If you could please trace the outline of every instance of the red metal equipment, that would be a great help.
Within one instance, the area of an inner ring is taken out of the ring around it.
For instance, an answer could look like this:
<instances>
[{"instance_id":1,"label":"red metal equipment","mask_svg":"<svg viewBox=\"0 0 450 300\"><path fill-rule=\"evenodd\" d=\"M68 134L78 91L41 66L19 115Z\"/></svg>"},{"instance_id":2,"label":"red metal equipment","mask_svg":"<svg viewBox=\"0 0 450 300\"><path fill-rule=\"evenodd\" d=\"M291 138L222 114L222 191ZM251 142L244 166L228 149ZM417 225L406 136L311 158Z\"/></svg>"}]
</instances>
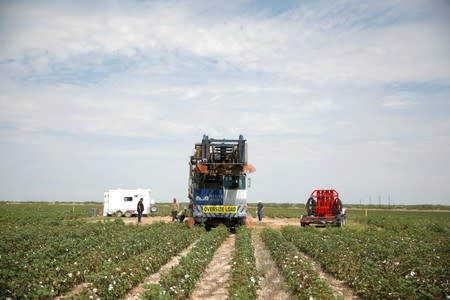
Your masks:
<instances>
[{"instance_id":1,"label":"red metal equipment","mask_svg":"<svg viewBox=\"0 0 450 300\"><path fill-rule=\"evenodd\" d=\"M341 200L339 198L339 193L335 190L314 190L311 194L306 204L307 216L302 215L300 220L301 226L312 225L324 226L328 224L337 226L341 227L345 225L346 220L345 209L343 209Z\"/></svg>"}]
</instances>

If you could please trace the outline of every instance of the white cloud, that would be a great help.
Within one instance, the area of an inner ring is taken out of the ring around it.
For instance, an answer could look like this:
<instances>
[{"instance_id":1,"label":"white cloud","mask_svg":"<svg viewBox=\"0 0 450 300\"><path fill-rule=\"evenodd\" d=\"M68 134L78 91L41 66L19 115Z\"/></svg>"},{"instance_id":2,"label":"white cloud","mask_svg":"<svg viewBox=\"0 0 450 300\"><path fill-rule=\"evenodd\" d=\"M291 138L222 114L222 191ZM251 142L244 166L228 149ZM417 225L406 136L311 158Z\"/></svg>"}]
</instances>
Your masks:
<instances>
[{"instance_id":1,"label":"white cloud","mask_svg":"<svg viewBox=\"0 0 450 300\"><path fill-rule=\"evenodd\" d=\"M413 105L417 103L411 99L413 96L409 94L400 94L398 95L393 95L387 96L384 98L383 105L384 107L394 109L403 109L408 108Z\"/></svg>"},{"instance_id":2,"label":"white cloud","mask_svg":"<svg viewBox=\"0 0 450 300\"><path fill-rule=\"evenodd\" d=\"M242 10L240 3L197 2L181 3L163 1L146 3L108 2L87 6L62 3L21 4L12 2L0 4L0 30L4 44L0 51L0 129L3 163L19 165L15 177L31 179L28 174L42 174L49 186L55 178L50 174L62 165L75 169L80 166L82 176L64 174L62 181L67 186L90 182L95 190L121 183L145 185L147 175L167 200L171 194L186 194L186 161L194 143L205 133L213 137L236 137L242 133L249 140L252 160L259 171L254 175L255 196L270 201L300 201L312 188L335 184L349 199L358 201L364 193L397 192L398 198L410 186L418 186L407 196L418 203L430 193L442 202L450 191L437 192L436 185L448 179L448 172L442 166L449 166L449 161L432 146L438 144L442 153L450 152L448 117L449 113L450 49L447 3L437 12L426 2L302 2L281 14L272 14L269 9L253 12ZM6 194L14 184L3 171L0 178L1 189ZM426 169L430 175L426 188L419 185L426 162L435 167ZM33 190L39 191L38 177ZM22 163L32 156L32 163ZM46 171L47 163L53 167Z\"/></svg>"},{"instance_id":3,"label":"white cloud","mask_svg":"<svg viewBox=\"0 0 450 300\"><path fill-rule=\"evenodd\" d=\"M416 16L422 10L428 11L426 3L412 5L404 2L367 5L337 2L329 6L322 6L315 3L299 5L297 9L278 16L238 14L215 19L198 13L203 10L202 5L175 4L164 2L157 2L143 7L136 7L123 5L98 8L89 13L79 10L69 13L66 7L52 7L30 6L12 8L7 12L23 26L4 31L6 43L0 56L8 58L22 59L31 49L39 57L32 60L33 67L41 71L45 64L64 63L80 55L95 55L101 60L106 56L118 54L134 58L138 53L176 51L204 58L214 58L222 67L243 70L269 72L286 79L313 81L343 81L378 82L411 80L416 81L449 80L450 62L447 55L450 50L449 30L445 19L421 19ZM394 19L404 13L413 20L400 23ZM211 9L220 10L220 6Z\"/></svg>"}]
</instances>

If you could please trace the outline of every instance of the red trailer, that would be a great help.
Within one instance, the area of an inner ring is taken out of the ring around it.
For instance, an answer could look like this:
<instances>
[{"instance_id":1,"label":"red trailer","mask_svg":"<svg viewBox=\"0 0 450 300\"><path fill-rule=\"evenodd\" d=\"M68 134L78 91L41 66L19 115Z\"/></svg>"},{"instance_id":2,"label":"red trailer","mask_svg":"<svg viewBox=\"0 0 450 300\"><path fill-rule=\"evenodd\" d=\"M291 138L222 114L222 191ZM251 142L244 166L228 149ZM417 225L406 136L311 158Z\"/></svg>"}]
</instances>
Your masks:
<instances>
[{"instance_id":1,"label":"red trailer","mask_svg":"<svg viewBox=\"0 0 450 300\"><path fill-rule=\"evenodd\" d=\"M341 227L345 225L346 219L345 210L342 206L342 203L339 197L339 193L335 190L315 190L311 193L310 197L306 203L306 207L307 215L302 215L300 221L301 226L312 225L321 226L332 225Z\"/></svg>"}]
</instances>

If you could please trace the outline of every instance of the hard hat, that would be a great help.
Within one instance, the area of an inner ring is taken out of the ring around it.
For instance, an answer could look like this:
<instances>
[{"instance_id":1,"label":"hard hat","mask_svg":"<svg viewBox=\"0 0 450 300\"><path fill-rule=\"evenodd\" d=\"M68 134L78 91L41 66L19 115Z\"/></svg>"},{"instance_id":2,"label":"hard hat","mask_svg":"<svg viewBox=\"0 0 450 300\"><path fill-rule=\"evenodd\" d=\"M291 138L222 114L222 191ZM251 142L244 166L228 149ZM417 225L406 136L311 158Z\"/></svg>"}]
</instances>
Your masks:
<instances>
[{"instance_id":1,"label":"hard hat","mask_svg":"<svg viewBox=\"0 0 450 300\"><path fill-rule=\"evenodd\" d=\"M261 203L263 201L259 200L258 203Z\"/></svg>"}]
</instances>

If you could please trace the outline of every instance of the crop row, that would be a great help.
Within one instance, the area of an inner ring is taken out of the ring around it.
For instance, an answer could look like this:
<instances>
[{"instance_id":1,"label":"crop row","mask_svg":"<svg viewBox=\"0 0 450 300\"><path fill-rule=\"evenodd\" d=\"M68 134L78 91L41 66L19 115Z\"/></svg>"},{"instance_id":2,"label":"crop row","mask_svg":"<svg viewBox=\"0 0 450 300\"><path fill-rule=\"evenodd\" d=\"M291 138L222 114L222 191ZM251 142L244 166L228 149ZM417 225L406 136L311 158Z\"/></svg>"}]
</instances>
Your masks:
<instances>
[{"instance_id":1,"label":"crop row","mask_svg":"<svg viewBox=\"0 0 450 300\"><path fill-rule=\"evenodd\" d=\"M95 270L85 267L84 259L90 261L90 255L94 250L102 253L114 246L114 241L123 241L127 236L124 225L116 223L102 223L98 224L76 224L79 226L66 225L60 225L57 230L46 225L22 226L21 231L6 232L6 239L11 240L11 244L2 246L0 263L1 267L0 280L1 293L10 296L17 297L54 296L69 289L74 284L83 280L84 274ZM133 236L138 228L128 227L129 236ZM91 264L95 268L96 264Z\"/></svg>"},{"instance_id":2,"label":"crop row","mask_svg":"<svg viewBox=\"0 0 450 300\"><path fill-rule=\"evenodd\" d=\"M450 292L448 279L450 275L449 267L449 237L430 232L423 232L419 230L405 230L401 232L375 229L370 227L366 230L337 230L332 228L323 230L308 228L301 230L291 225L282 229L283 235L301 250L319 261L323 268L339 279L348 283L362 299L447 298Z\"/></svg>"},{"instance_id":3,"label":"crop row","mask_svg":"<svg viewBox=\"0 0 450 300\"><path fill-rule=\"evenodd\" d=\"M304 259L297 249L288 241L283 237L279 231L269 228L265 228L261 233L262 238L269 250L273 259L282 272L283 276L287 279L289 288L293 294L297 296L300 299L308 299L312 298L317 299L333 299L334 297L330 288L327 282L320 279L310 263Z\"/></svg>"},{"instance_id":4,"label":"crop row","mask_svg":"<svg viewBox=\"0 0 450 300\"><path fill-rule=\"evenodd\" d=\"M198 241L188 254L182 258L177 266L161 274L161 278L158 284L151 284L147 286L148 289L144 295L145 298L150 299L185 299L189 297L196 283L199 279L202 273L210 262L214 254L217 249L228 235L228 230L225 226L220 226L213 229L207 233L202 235Z\"/></svg>"},{"instance_id":5,"label":"crop row","mask_svg":"<svg viewBox=\"0 0 450 300\"><path fill-rule=\"evenodd\" d=\"M394 211L372 210L367 210L367 216L365 210L352 210L349 214L354 221L364 225L377 227L379 229L401 232L405 230L423 230L427 232L448 233L450 232L450 211Z\"/></svg>"},{"instance_id":6,"label":"crop row","mask_svg":"<svg viewBox=\"0 0 450 300\"><path fill-rule=\"evenodd\" d=\"M0 257L0 293L2 297L24 298L53 297L69 291L73 286L93 278L106 267L115 266L133 257L137 257L158 241L162 241L161 236L175 236L185 229L181 224L155 224L148 226L125 225L119 218L119 222L81 223L76 226L61 226L65 231L66 235L49 235L43 242L39 241L33 244L32 250L19 247L14 250L14 244L8 249L3 248ZM25 226L24 230L31 229ZM166 251L165 247L160 251ZM45 226L40 229L45 230Z\"/></svg>"},{"instance_id":7,"label":"crop row","mask_svg":"<svg viewBox=\"0 0 450 300\"><path fill-rule=\"evenodd\" d=\"M116 299L124 296L128 290L142 281L148 274L156 272L161 266L168 262L168 260L190 244L200 235L201 231L198 227L189 230L179 224L167 224L161 226L162 231L154 231L152 236L148 241L143 252L139 254L117 262L107 262L103 264L100 270L96 273L91 274L86 277L91 286L86 294L95 298L99 297L103 299Z\"/></svg>"},{"instance_id":8,"label":"crop row","mask_svg":"<svg viewBox=\"0 0 450 300\"><path fill-rule=\"evenodd\" d=\"M256 299L256 290L258 286L257 279L257 275L256 262L254 252L254 248L252 244L251 230L248 228L243 226L238 228L236 233L235 252L233 260L231 276L231 281L229 293L229 298L234 300L243 299Z\"/></svg>"}]
</instances>

